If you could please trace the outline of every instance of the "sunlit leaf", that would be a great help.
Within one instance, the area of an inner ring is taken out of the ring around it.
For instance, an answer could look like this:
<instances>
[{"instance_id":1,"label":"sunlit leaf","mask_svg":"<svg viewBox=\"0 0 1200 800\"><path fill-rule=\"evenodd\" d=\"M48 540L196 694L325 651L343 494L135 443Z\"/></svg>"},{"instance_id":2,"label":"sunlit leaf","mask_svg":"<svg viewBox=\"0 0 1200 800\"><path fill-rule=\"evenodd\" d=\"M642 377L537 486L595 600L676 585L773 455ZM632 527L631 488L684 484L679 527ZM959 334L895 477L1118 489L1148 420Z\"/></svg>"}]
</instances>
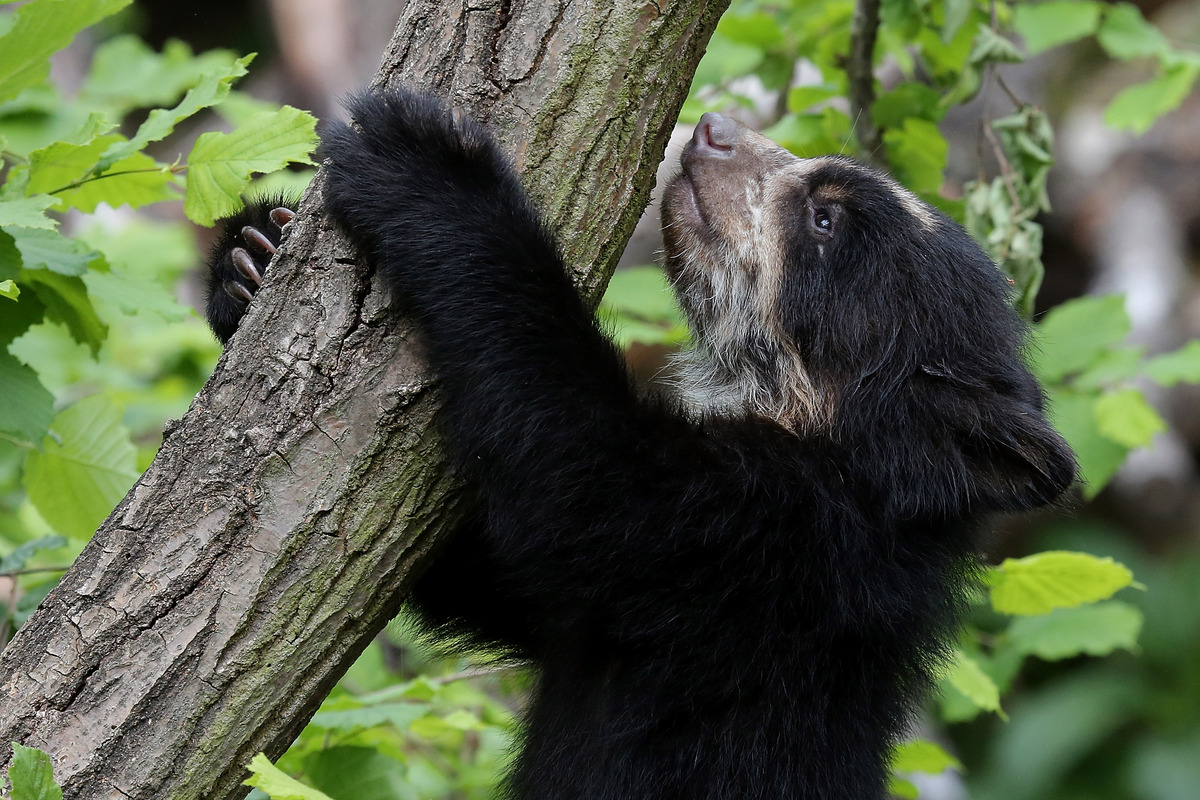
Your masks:
<instances>
[{"instance_id":1,"label":"sunlit leaf","mask_svg":"<svg viewBox=\"0 0 1200 800\"><path fill-rule=\"evenodd\" d=\"M62 791L53 778L53 768L49 756L36 748L30 748L13 742L13 757L8 770L8 777L12 787L11 800L62 800Z\"/></svg>"},{"instance_id":2,"label":"sunlit leaf","mask_svg":"<svg viewBox=\"0 0 1200 800\"><path fill-rule=\"evenodd\" d=\"M906 741L893 751L891 766L893 770L909 773L914 772L930 774L938 774L948 769L963 771L962 763L935 743L922 739Z\"/></svg>"},{"instance_id":3,"label":"sunlit leaf","mask_svg":"<svg viewBox=\"0 0 1200 800\"><path fill-rule=\"evenodd\" d=\"M999 690L996 685L975 660L961 651L956 651L951 661L945 669L943 676L947 682L980 708L986 711L1001 712Z\"/></svg>"},{"instance_id":4,"label":"sunlit leaf","mask_svg":"<svg viewBox=\"0 0 1200 800\"><path fill-rule=\"evenodd\" d=\"M131 0L37 0L21 7L16 11L11 28L0 37L0 102L16 97L22 90L44 80L49 73L49 56L67 46L79 31L127 6Z\"/></svg>"},{"instance_id":5,"label":"sunlit leaf","mask_svg":"<svg viewBox=\"0 0 1200 800\"><path fill-rule=\"evenodd\" d=\"M1058 551L1049 551L1017 559L1007 559L998 566L990 592L993 607L997 612L1013 615L1032 615L1045 614L1057 608L1069 608L1109 598L1117 591L1133 584L1133 576L1128 568L1108 557L1102 558L1085 553Z\"/></svg>"},{"instance_id":6,"label":"sunlit leaf","mask_svg":"<svg viewBox=\"0 0 1200 800\"><path fill-rule=\"evenodd\" d=\"M0 227L14 226L20 227L50 229L55 227L57 223L52 219L46 216L44 211L57 203L55 198L45 195L39 195L15 200L0 200Z\"/></svg>"},{"instance_id":7,"label":"sunlit leaf","mask_svg":"<svg viewBox=\"0 0 1200 800\"><path fill-rule=\"evenodd\" d=\"M1119 391L1104 394L1096 402L1094 411L1099 431L1107 437L1129 448L1147 446L1156 434L1166 430L1166 424L1159 414L1149 405L1141 391L1133 387Z\"/></svg>"},{"instance_id":8,"label":"sunlit leaf","mask_svg":"<svg viewBox=\"0 0 1200 800\"><path fill-rule=\"evenodd\" d=\"M279 112L257 115L232 133L208 132L199 137L188 158L188 175L185 210L189 218L201 225L211 225L216 219L241 208L240 196L248 184L252 173L274 171L290 163L313 164L309 156L316 143L315 118L306 112L285 105Z\"/></svg>"},{"instance_id":9,"label":"sunlit leaf","mask_svg":"<svg viewBox=\"0 0 1200 800\"><path fill-rule=\"evenodd\" d=\"M248 767L251 774L242 784L257 788L274 800L334 800L319 790L305 785L284 773L271 763L264 754L260 753L253 757Z\"/></svg>"}]
</instances>

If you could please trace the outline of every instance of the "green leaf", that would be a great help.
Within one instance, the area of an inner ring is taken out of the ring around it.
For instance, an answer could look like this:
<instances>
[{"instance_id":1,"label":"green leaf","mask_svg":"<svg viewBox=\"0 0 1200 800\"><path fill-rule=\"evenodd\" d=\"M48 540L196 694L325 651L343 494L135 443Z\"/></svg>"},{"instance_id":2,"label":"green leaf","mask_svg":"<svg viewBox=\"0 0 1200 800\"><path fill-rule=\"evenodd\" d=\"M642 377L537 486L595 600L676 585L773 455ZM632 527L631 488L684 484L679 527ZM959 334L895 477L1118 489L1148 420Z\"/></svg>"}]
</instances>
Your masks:
<instances>
[{"instance_id":1,"label":"green leaf","mask_svg":"<svg viewBox=\"0 0 1200 800\"><path fill-rule=\"evenodd\" d=\"M1179 106L1188 95L1200 70L1200 66L1190 63L1183 63L1168 68L1162 75L1144 83L1126 88L1113 99L1105 110L1104 119L1106 124L1119 130L1126 129L1137 135L1144 133L1163 115Z\"/></svg>"},{"instance_id":2,"label":"green leaf","mask_svg":"<svg viewBox=\"0 0 1200 800\"><path fill-rule=\"evenodd\" d=\"M759 47L734 41L716 31L710 39L706 50L693 77L693 86L719 85L727 80L744 75L754 70L764 59L764 51Z\"/></svg>"},{"instance_id":3,"label":"green leaf","mask_svg":"<svg viewBox=\"0 0 1200 800\"><path fill-rule=\"evenodd\" d=\"M944 676L945 680L978 707L986 711L1001 713L999 689L996 685L975 660L958 649L945 669Z\"/></svg>"},{"instance_id":4,"label":"green leaf","mask_svg":"<svg viewBox=\"0 0 1200 800\"><path fill-rule=\"evenodd\" d=\"M1077 389L1088 390L1100 390L1130 380L1145 368L1144 359L1144 349L1139 347L1124 347L1105 352L1084 371L1075 378L1072 385Z\"/></svg>"},{"instance_id":5,"label":"green leaf","mask_svg":"<svg viewBox=\"0 0 1200 800\"><path fill-rule=\"evenodd\" d=\"M14 226L18 227L52 229L58 224L52 219L46 216L44 212L58 201L54 198L46 195L40 195L14 200L0 200L0 227Z\"/></svg>"},{"instance_id":6,"label":"green leaf","mask_svg":"<svg viewBox=\"0 0 1200 800\"><path fill-rule=\"evenodd\" d=\"M407 770L402 763L373 748L358 746L336 746L320 750L304 759L304 771L311 782L332 797L359 800L417 800L418 792L407 780Z\"/></svg>"},{"instance_id":7,"label":"green leaf","mask_svg":"<svg viewBox=\"0 0 1200 800\"><path fill-rule=\"evenodd\" d=\"M968 18L972 9L972 0L945 0L944 7L944 19L941 34L942 41L947 43L953 40L955 36Z\"/></svg>"},{"instance_id":8,"label":"green leaf","mask_svg":"<svg viewBox=\"0 0 1200 800\"><path fill-rule=\"evenodd\" d=\"M1128 449L1100 431L1095 412L1099 394L1077 392L1061 386L1051 388L1049 393L1051 398L1050 409L1053 423L1074 450L1080 468L1083 494L1088 499L1095 497L1115 475L1128 454Z\"/></svg>"},{"instance_id":9,"label":"green leaf","mask_svg":"<svg viewBox=\"0 0 1200 800\"><path fill-rule=\"evenodd\" d=\"M1131 328L1121 294L1080 298L1063 303L1050 311L1037 326L1035 344L1031 359L1034 370L1044 383L1056 383L1066 376L1090 366L1114 345L1125 339Z\"/></svg>"},{"instance_id":10,"label":"green leaf","mask_svg":"<svg viewBox=\"0 0 1200 800\"><path fill-rule=\"evenodd\" d=\"M980 24L969 57L969 65L977 67L993 63L1018 63L1024 61L1024 54L1009 40L986 25Z\"/></svg>"},{"instance_id":11,"label":"green leaf","mask_svg":"<svg viewBox=\"0 0 1200 800\"><path fill-rule=\"evenodd\" d=\"M777 16L761 12L746 14L729 13L722 15L716 30L731 41L754 46L761 49L783 45L785 37Z\"/></svg>"},{"instance_id":12,"label":"green leaf","mask_svg":"<svg viewBox=\"0 0 1200 800\"><path fill-rule=\"evenodd\" d=\"M1141 391L1135 388L1131 388L1105 394L1097 400L1094 410L1099 431L1105 436L1126 447L1135 448L1148 445L1156 434L1165 430L1167 426L1161 417L1147 402Z\"/></svg>"},{"instance_id":13,"label":"green leaf","mask_svg":"<svg viewBox=\"0 0 1200 800\"><path fill-rule=\"evenodd\" d=\"M115 163L106 171L96 164L103 151L122 147L128 142L120 135L104 135L80 145L56 142L31 154L28 192L54 194L60 210L72 207L90 214L102 201L115 208L125 205L135 208L175 197L170 190L172 179L169 171L145 154L133 152Z\"/></svg>"},{"instance_id":14,"label":"green leaf","mask_svg":"<svg viewBox=\"0 0 1200 800\"><path fill-rule=\"evenodd\" d=\"M12 786L11 800L62 800L62 790L53 779L53 768L49 756L36 748L29 748L13 742L13 757L10 764L8 776Z\"/></svg>"},{"instance_id":15,"label":"green leaf","mask_svg":"<svg viewBox=\"0 0 1200 800\"><path fill-rule=\"evenodd\" d=\"M157 108L151 111L132 139L126 142L113 143L105 150L95 167L95 173L102 173L111 167L117 172L120 160L129 158L139 152L149 143L162 140L172 132L176 124L203 109L215 105L228 96L233 82L247 73L247 65L255 58L253 54L235 61L224 70L204 76L200 83L189 90L183 99L172 109Z\"/></svg>"},{"instance_id":16,"label":"green leaf","mask_svg":"<svg viewBox=\"0 0 1200 800\"><path fill-rule=\"evenodd\" d=\"M1099 26L1101 10L1101 4L1079 0L1054 0L1036 4L1023 3L1017 6L1013 22L1014 29L1024 39L1028 52L1032 55L1094 34Z\"/></svg>"},{"instance_id":17,"label":"green leaf","mask_svg":"<svg viewBox=\"0 0 1200 800\"><path fill-rule=\"evenodd\" d=\"M19 288L12 279L0 281L0 296L14 301L18 299L20 294Z\"/></svg>"},{"instance_id":18,"label":"green leaf","mask_svg":"<svg viewBox=\"0 0 1200 800\"><path fill-rule=\"evenodd\" d=\"M15 12L12 27L0 37L0 102L14 98L23 90L44 80L49 74L49 57L58 50L65 48L79 31L127 6L131 0L36 0L21 7Z\"/></svg>"},{"instance_id":19,"label":"green leaf","mask_svg":"<svg viewBox=\"0 0 1200 800\"><path fill-rule=\"evenodd\" d=\"M54 415L53 409L54 397L41 383L36 373L4 350L0 348L0 384L3 388L4 403L0 415L0 433L6 434L22 442L39 443L48 431Z\"/></svg>"},{"instance_id":20,"label":"green leaf","mask_svg":"<svg viewBox=\"0 0 1200 800\"><path fill-rule=\"evenodd\" d=\"M1180 383L1200 383L1200 339L1191 341L1179 350L1152 358L1145 364L1145 373L1152 379L1161 385L1170 387Z\"/></svg>"},{"instance_id":21,"label":"green leaf","mask_svg":"<svg viewBox=\"0 0 1200 800\"><path fill-rule=\"evenodd\" d=\"M907 187L920 194L936 194L942 185L948 154L948 143L940 133L935 123L923 119L907 118L900 129L892 129L885 132L884 136L889 158L895 168L897 178Z\"/></svg>"},{"instance_id":22,"label":"green leaf","mask_svg":"<svg viewBox=\"0 0 1200 800\"><path fill-rule=\"evenodd\" d=\"M271 763L262 752L253 757L248 768L252 775L242 784L257 788L265 793L273 800L333 800L329 796L318 790L307 786L284 773Z\"/></svg>"},{"instance_id":23,"label":"green leaf","mask_svg":"<svg viewBox=\"0 0 1200 800\"><path fill-rule=\"evenodd\" d=\"M938 774L950 768L960 772L964 769L960 761L952 756L935 743L922 739L917 739L905 742L893 750L891 768L896 771L910 773L915 772L929 774Z\"/></svg>"},{"instance_id":24,"label":"green leaf","mask_svg":"<svg viewBox=\"0 0 1200 800\"><path fill-rule=\"evenodd\" d=\"M1049 551L1017 559L1006 559L995 571L990 593L993 608L1000 613L1014 615L1043 615L1057 608L1068 608L1107 599L1117 591L1133 584L1132 574L1128 568L1108 557L1102 558L1083 553L1060 551Z\"/></svg>"},{"instance_id":25,"label":"green leaf","mask_svg":"<svg viewBox=\"0 0 1200 800\"><path fill-rule=\"evenodd\" d=\"M101 394L82 400L62 411L50 426L54 436L44 439L42 452L33 451L26 456L24 482L29 497L43 517L60 532L76 538L88 538L124 495L137 477L136 454L129 432L121 423L121 412Z\"/></svg>"},{"instance_id":26,"label":"green leaf","mask_svg":"<svg viewBox=\"0 0 1200 800\"><path fill-rule=\"evenodd\" d=\"M890 797L900 798L900 800L918 800L920 793L919 789L911 782L892 775L889 778L888 793Z\"/></svg>"},{"instance_id":27,"label":"green leaf","mask_svg":"<svg viewBox=\"0 0 1200 800\"><path fill-rule=\"evenodd\" d=\"M398 731L407 730L415 720L429 713L430 705L422 703L384 703L355 709L320 711L310 721L309 726L326 729L349 730L374 727L387 724L394 725Z\"/></svg>"},{"instance_id":28,"label":"green leaf","mask_svg":"<svg viewBox=\"0 0 1200 800\"><path fill-rule=\"evenodd\" d=\"M45 308L44 313L47 319L64 324L74 340L89 347L93 356L97 354L100 346L106 337L108 328L98 317L90 301L85 284L79 277L62 275L43 269L25 269L20 273L22 281L35 292Z\"/></svg>"},{"instance_id":29,"label":"green leaf","mask_svg":"<svg viewBox=\"0 0 1200 800\"><path fill-rule=\"evenodd\" d=\"M1135 651L1143 620L1142 611L1129 604L1116 600L1070 608L1059 608L1047 614L1017 618L1008 629L1008 637L1021 652L1034 655L1047 660L1059 660L1085 654L1096 656L1106 655L1117 649Z\"/></svg>"},{"instance_id":30,"label":"green leaf","mask_svg":"<svg viewBox=\"0 0 1200 800\"><path fill-rule=\"evenodd\" d=\"M102 260L100 254L88 248L81 242L65 236L56 230L22 229L17 228L10 231L24 267L29 270L48 270L60 275L77 276L85 274L91 265Z\"/></svg>"},{"instance_id":31,"label":"green leaf","mask_svg":"<svg viewBox=\"0 0 1200 800\"><path fill-rule=\"evenodd\" d=\"M140 108L162 108L176 102L186 90L196 85L207 76L227 71L236 59L235 54L227 50L210 50L196 56L187 44L178 40L168 40L159 55L135 35L123 35L107 40L97 48L90 70L80 95L112 109L118 118L127 111Z\"/></svg>"},{"instance_id":32,"label":"green leaf","mask_svg":"<svg viewBox=\"0 0 1200 800\"><path fill-rule=\"evenodd\" d=\"M252 173L274 171L290 163L313 164L309 156L316 142L314 117L310 114L285 105L278 112L256 115L232 133L208 132L199 137L188 158L188 176L185 210L189 218L201 225L210 226L218 218L237 210L241 205L240 195L248 184Z\"/></svg>"},{"instance_id":33,"label":"green leaf","mask_svg":"<svg viewBox=\"0 0 1200 800\"><path fill-rule=\"evenodd\" d=\"M22 569L31 557L40 551L57 549L67 545L67 540L61 536L49 535L24 543L6 556L0 559L0 573Z\"/></svg>"},{"instance_id":34,"label":"green leaf","mask_svg":"<svg viewBox=\"0 0 1200 800\"><path fill-rule=\"evenodd\" d=\"M1116 59L1125 60L1162 55L1171 51L1171 45L1163 34L1153 25L1146 21L1137 7L1127 3L1122 3L1107 10L1097 37L1100 44L1109 55Z\"/></svg>"}]
</instances>

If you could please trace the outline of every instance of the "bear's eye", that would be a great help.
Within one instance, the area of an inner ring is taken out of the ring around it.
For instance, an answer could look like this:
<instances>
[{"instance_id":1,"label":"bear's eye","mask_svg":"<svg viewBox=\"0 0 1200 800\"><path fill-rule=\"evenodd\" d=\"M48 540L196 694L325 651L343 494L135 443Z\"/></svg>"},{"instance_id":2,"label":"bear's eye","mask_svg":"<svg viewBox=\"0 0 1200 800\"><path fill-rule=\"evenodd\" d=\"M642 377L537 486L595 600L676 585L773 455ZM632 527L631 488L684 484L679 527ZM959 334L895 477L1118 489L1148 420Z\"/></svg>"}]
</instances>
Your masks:
<instances>
[{"instance_id":1,"label":"bear's eye","mask_svg":"<svg viewBox=\"0 0 1200 800\"><path fill-rule=\"evenodd\" d=\"M812 223L817 232L823 234L833 234L833 217L827 209L823 208L818 208L813 211L812 218Z\"/></svg>"}]
</instances>

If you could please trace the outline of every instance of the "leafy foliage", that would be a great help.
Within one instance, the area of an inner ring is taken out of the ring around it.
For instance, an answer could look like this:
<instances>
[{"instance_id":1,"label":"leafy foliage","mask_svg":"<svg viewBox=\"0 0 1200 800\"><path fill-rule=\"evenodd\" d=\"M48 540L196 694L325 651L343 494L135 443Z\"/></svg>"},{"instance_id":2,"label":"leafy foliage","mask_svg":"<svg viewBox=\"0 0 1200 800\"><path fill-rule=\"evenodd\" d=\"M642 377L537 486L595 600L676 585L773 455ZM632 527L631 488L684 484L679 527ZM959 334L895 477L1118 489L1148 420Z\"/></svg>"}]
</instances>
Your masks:
<instances>
[{"instance_id":1,"label":"leafy foliage","mask_svg":"<svg viewBox=\"0 0 1200 800\"><path fill-rule=\"evenodd\" d=\"M62 790L54 780L51 762L47 754L35 748L26 747L14 742L12 746L14 752L8 775L11 786L11 800L62 800Z\"/></svg>"}]
</instances>

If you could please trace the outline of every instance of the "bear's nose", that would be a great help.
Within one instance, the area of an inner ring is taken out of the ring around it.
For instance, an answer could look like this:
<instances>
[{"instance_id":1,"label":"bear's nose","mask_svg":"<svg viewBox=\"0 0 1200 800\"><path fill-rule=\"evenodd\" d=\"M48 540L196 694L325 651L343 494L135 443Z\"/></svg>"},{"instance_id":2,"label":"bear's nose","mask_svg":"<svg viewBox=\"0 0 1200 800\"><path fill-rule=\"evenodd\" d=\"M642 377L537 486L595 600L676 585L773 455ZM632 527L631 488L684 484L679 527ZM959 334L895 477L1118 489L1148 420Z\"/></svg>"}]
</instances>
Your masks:
<instances>
[{"instance_id":1,"label":"bear's nose","mask_svg":"<svg viewBox=\"0 0 1200 800\"><path fill-rule=\"evenodd\" d=\"M717 113L709 112L702 115L696 126L692 139L695 154L712 157L726 157L732 155L737 135L738 124L734 120Z\"/></svg>"}]
</instances>

